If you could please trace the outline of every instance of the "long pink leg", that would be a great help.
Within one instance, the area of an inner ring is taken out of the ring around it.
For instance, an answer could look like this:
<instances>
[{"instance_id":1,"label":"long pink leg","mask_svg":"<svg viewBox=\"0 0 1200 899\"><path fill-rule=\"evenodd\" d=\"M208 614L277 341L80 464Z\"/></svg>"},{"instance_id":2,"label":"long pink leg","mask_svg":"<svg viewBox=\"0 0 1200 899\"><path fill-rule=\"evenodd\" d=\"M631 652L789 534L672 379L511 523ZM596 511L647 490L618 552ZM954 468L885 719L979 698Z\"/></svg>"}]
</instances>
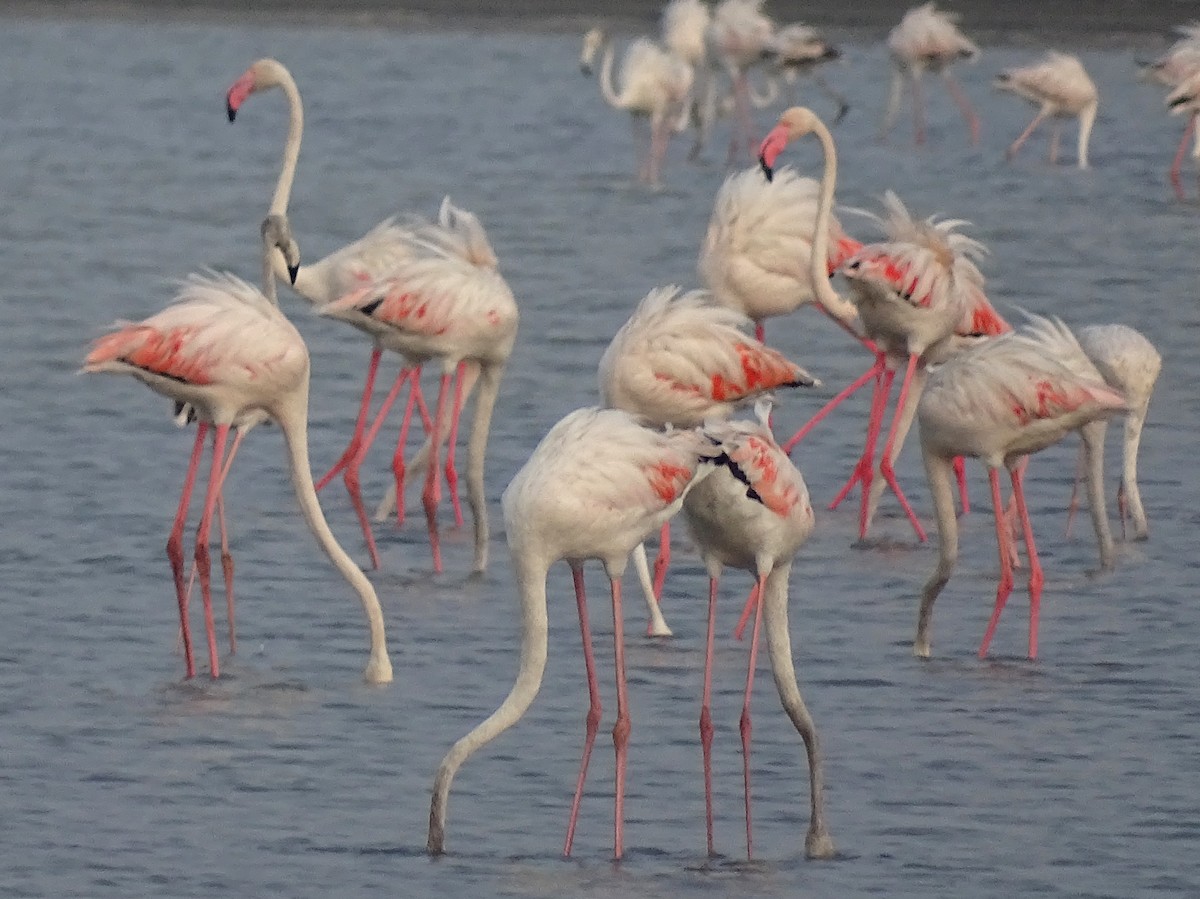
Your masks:
<instances>
[{"instance_id":1,"label":"long pink leg","mask_svg":"<svg viewBox=\"0 0 1200 899\"><path fill-rule=\"evenodd\" d=\"M718 579L710 576L708 619L701 710L699 724L702 751L705 794L707 851L710 856L714 855L712 780L711 754L714 731L711 714L711 694Z\"/></svg>"},{"instance_id":2,"label":"long pink leg","mask_svg":"<svg viewBox=\"0 0 1200 899\"><path fill-rule=\"evenodd\" d=\"M742 640L745 628L749 620L750 616L757 606L759 600L758 591L758 584L756 583L751 589L733 633L736 640Z\"/></svg>"},{"instance_id":3,"label":"long pink leg","mask_svg":"<svg viewBox=\"0 0 1200 899\"><path fill-rule=\"evenodd\" d=\"M350 442L341 456L329 471L316 482L315 488L319 493L338 473L342 471L355 456L362 439L371 397L382 351L379 347L375 347L372 351L359 409L356 419L353 434Z\"/></svg>"},{"instance_id":4,"label":"long pink leg","mask_svg":"<svg viewBox=\"0 0 1200 899\"><path fill-rule=\"evenodd\" d=\"M885 480L894 492L914 529L920 542L925 542L927 538L926 533L903 493L896 478L892 461L892 455L900 422L913 378L920 363L920 357L916 354L910 354L908 365L897 401L896 410L882 456L880 468ZM860 539L865 539L868 521L868 492L864 486L860 516Z\"/></svg>"},{"instance_id":5,"label":"long pink leg","mask_svg":"<svg viewBox=\"0 0 1200 899\"><path fill-rule=\"evenodd\" d=\"M1046 117L1045 112L1039 111L1026 128L1006 151L1006 158L1010 160L1014 158L1020 148L1037 127Z\"/></svg>"},{"instance_id":6,"label":"long pink leg","mask_svg":"<svg viewBox=\"0 0 1200 899\"><path fill-rule=\"evenodd\" d=\"M602 712L601 697L596 674L589 620L586 603L583 571L581 565L573 564L572 568L582 640L589 695L589 709L586 720L585 743L563 851L564 856L570 856L588 767Z\"/></svg>"},{"instance_id":7,"label":"long pink leg","mask_svg":"<svg viewBox=\"0 0 1200 899\"><path fill-rule=\"evenodd\" d=\"M1013 584L1011 542L1011 530L1008 525L1000 490L999 469L989 469L989 481L991 488L1000 567L1000 576L994 608L979 650L979 658L986 656L1003 608L1012 590Z\"/></svg>"},{"instance_id":8,"label":"long pink leg","mask_svg":"<svg viewBox=\"0 0 1200 899\"><path fill-rule=\"evenodd\" d=\"M980 141L980 122L965 94L948 71L944 71L943 75L947 88L967 123L970 133L971 145L978 145Z\"/></svg>"},{"instance_id":9,"label":"long pink leg","mask_svg":"<svg viewBox=\"0 0 1200 899\"><path fill-rule=\"evenodd\" d=\"M345 467L343 477L367 544L373 568L379 569L380 562L372 528L363 503L361 492L360 470L367 453L377 436L378 432L405 383L410 379L417 380L417 369L403 368L399 373L392 387L382 403L367 433L360 441L355 454Z\"/></svg>"},{"instance_id":10,"label":"long pink leg","mask_svg":"<svg viewBox=\"0 0 1200 899\"><path fill-rule=\"evenodd\" d=\"M750 707L757 657L757 649L762 617L761 613L764 578L760 575L758 580L757 591L759 601L756 605L751 640L748 669L743 708L739 723L743 752L747 856L752 858L751 796L750 747L752 728Z\"/></svg>"},{"instance_id":11,"label":"long pink leg","mask_svg":"<svg viewBox=\"0 0 1200 899\"><path fill-rule=\"evenodd\" d=\"M230 654L236 654L235 606L233 584L235 565L229 548L224 499L224 485L230 469L247 431L239 428L224 463L220 478L217 500L217 511L221 548L221 557L227 608L227 619Z\"/></svg>"},{"instance_id":12,"label":"long pink leg","mask_svg":"<svg viewBox=\"0 0 1200 899\"><path fill-rule=\"evenodd\" d=\"M422 496L433 557L434 572L440 573L442 569L437 519L437 509L441 496L441 475L439 459L443 421L447 396L449 391L451 375L445 372L442 376L430 437L430 452L425 485Z\"/></svg>"},{"instance_id":13,"label":"long pink leg","mask_svg":"<svg viewBox=\"0 0 1200 899\"><path fill-rule=\"evenodd\" d=\"M209 653L211 678L219 678L219 666L211 597L211 562L208 544L216 498L219 494L223 459L229 428L228 424L216 425L212 461L204 507L196 538L195 563L200 583Z\"/></svg>"},{"instance_id":14,"label":"long pink leg","mask_svg":"<svg viewBox=\"0 0 1200 899\"><path fill-rule=\"evenodd\" d=\"M186 678L195 677L195 670L188 615L188 591L185 583L182 544L182 537L191 497L208 427L208 423L200 422L198 428L173 526L167 542L167 553L172 569L180 615L180 628L186 667Z\"/></svg>"},{"instance_id":15,"label":"long pink leg","mask_svg":"<svg viewBox=\"0 0 1200 899\"><path fill-rule=\"evenodd\" d=\"M965 469L965 459L961 456L957 456L953 461L953 466L959 490L960 497L961 511L963 515L969 514L970 507Z\"/></svg>"},{"instance_id":16,"label":"long pink leg","mask_svg":"<svg viewBox=\"0 0 1200 899\"><path fill-rule=\"evenodd\" d=\"M463 403L465 371L467 363L464 361L459 363L455 375L454 402L452 410L448 438L447 457L445 465L445 475L454 515L456 528L462 528L464 523L458 491L458 475L455 462L459 426Z\"/></svg>"},{"instance_id":17,"label":"long pink leg","mask_svg":"<svg viewBox=\"0 0 1200 899\"><path fill-rule=\"evenodd\" d=\"M653 584L653 591L656 599L661 599L665 578L670 561L670 525L668 520L661 526L659 546L653 568L654 579Z\"/></svg>"},{"instance_id":18,"label":"long pink leg","mask_svg":"<svg viewBox=\"0 0 1200 899\"><path fill-rule=\"evenodd\" d=\"M1182 201L1186 199L1182 181L1181 172L1184 157L1192 134L1196 126L1196 115L1192 115L1188 119L1170 170L1170 179L1178 200Z\"/></svg>"},{"instance_id":19,"label":"long pink leg","mask_svg":"<svg viewBox=\"0 0 1200 899\"><path fill-rule=\"evenodd\" d=\"M761 343L765 343L765 325L761 320L755 322L755 338Z\"/></svg>"},{"instance_id":20,"label":"long pink leg","mask_svg":"<svg viewBox=\"0 0 1200 899\"><path fill-rule=\"evenodd\" d=\"M824 406L785 443L782 448L785 454L789 454L819 422L823 420L835 407L864 386L881 371L881 364L877 362L857 379L841 391Z\"/></svg>"},{"instance_id":21,"label":"long pink leg","mask_svg":"<svg viewBox=\"0 0 1200 899\"><path fill-rule=\"evenodd\" d=\"M846 497L855 484L861 483L861 488L864 496L868 495L873 475L873 463L875 447L882 427L882 422L895 373L891 370L881 370L882 384L877 384L873 397L871 410L863 453L858 461L850 478L830 504L829 509L834 511Z\"/></svg>"},{"instance_id":22,"label":"long pink leg","mask_svg":"<svg viewBox=\"0 0 1200 899\"><path fill-rule=\"evenodd\" d=\"M407 440L413 411L419 395L419 375L412 378L412 384L410 388L395 450L393 457L392 464L396 490L397 522L398 527L403 524L405 515L404 491L405 475L406 468L404 460L404 453L407 447Z\"/></svg>"},{"instance_id":23,"label":"long pink leg","mask_svg":"<svg viewBox=\"0 0 1200 899\"><path fill-rule=\"evenodd\" d=\"M614 578L611 582L614 629L617 717L613 732L615 753L614 858L621 859L623 852L623 831L624 801L627 761L627 748L631 728L626 681L621 592L621 582Z\"/></svg>"},{"instance_id":24,"label":"long pink leg","mask_svg":"<svg viewBox=\"0 0 1200 899\"><path fill-rule=\"evenodd\" d=\"M1011 468L1010 472L1018 513L1021 519L1022 528L1029 564L1029 619L1028 656L1031 660L1037 658L1039 614L1040 610L1040 600L1044 581L1043 572L1035 546L1031 522L1029 517L1024 494L1024 466L1018 465Z\"/></svg>"}]
</instances>

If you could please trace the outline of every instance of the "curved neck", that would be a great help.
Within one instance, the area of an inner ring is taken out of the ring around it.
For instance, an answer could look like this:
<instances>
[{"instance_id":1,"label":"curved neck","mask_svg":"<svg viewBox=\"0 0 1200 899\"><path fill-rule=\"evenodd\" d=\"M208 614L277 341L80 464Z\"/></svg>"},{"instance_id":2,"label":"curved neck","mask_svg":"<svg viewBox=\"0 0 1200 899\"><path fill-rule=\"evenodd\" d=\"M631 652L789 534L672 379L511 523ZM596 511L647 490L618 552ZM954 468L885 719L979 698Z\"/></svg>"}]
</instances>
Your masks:
<instances>
[{"instance_id":1,"label":"curved neck","mask_svg":"<svg viewBox=\"0 0 1200 899\"><path fill-rule=\"evenodd\" d=\"M490 424L498 393L504 365L476 367L470 364L465 375L466 381L463 388L464 403L474 386L476 378L480 378L480 387L473 415L471 432L468 444L468 460L467 483L468 498L475 524L475 550L473 570L481 574L487 567L490 532L484 483L486 447L490 429Z\"/></svg>"},{"instance_id":2,"label":"curved neck","mask_svg":"<svg viewBox=\"0 0 1200 899\"><path fill-rule=\"evenodd\" d=\"M283 260L282 255L264 234L263 241L263 272L262 289L264 294L271 303L278 308L278 303L276 281L278 267L284 268L284 277L287 277L286 264Z\"/></svg>"},{"instance_id":3,"label":"curved neck","mask_svg":"<svg viewBox=\"0 0 1200 899\"><path fill-rule=\"evenodd\" d=\"M520 653L518 675L510 692L495 712L454 744L440 764L435 779L431 803L427 847L432 854L444 852L446 814L450 787L457 770L475 751L501 734L517 722L529 707L540 689L546 663L548 639L546 584L548 563L516 550L513 561L522 612Z\"/></svg>"},{"instance_id":4,"label":"curved neck","mask_svg":"<svg viewBox=\"0 0 1200 899\"><path fill-rule=\"evenodd\" d=\"M1079 168L1088 168L1088 147L1091 133L1097 113L1098 103L1093 103L1084 109L1080 116L1077 156Z\"/></svg>"},{"instance_id":5,"label":"curved neck","mask_svg":"<svg viewBox=\"0 0 1200 899\"><path fill-rule=\"evenodd\" d=\"M288 132L283 153L281 169L269 210L269 214L283 214L287 212L299 154L303 129L303 112L301 98L298 88L290 74L280 77L279 84L287 99L289 116Z\"/></svg>"},{"instance_id":6,"label":"curved neck","mask_svg":"<svg viewBox=\"0 0 1200 899\"><path fill-rule=\"evenodd\" d=\"M1108 425L1107 420L1101 419L1087 423L1080 428L1086 469L1086 485L1090 514L1098 545L1101 569L1110 570L1114 564L1114 545L1108 520L1104 492L1104 443Z\"/></svg>"},{"instance_id":7,"label":"curved neck","mask_svg":"<svg viewBox=\"0 0 1200 899\"><path fill-rule=\"evenodd\" d=\"M810 276L814 293L819 303L832 315L848 325L858 319L857 310L852 303L838 295L829 282L827 266L832 207L837 175L837 157L835 143L827 128L818 119L814 124L814 132L821 143L824 157L824 167L813 243L810 255Z\"/></svg>"},{"instance_id":8,"label":"curved neck","mask_svg":"<svg viewBox=\"0 0 1200 899\"><path fill-rule=\"evenodd\" d=\"M613 68L615 49L612 41L606 42L598 79L603 97L610 106L621 109L625 108L625 101L616 91L613 81Z\"/></svg>"},{"instance_id":9,"label":"curved neck","mask_svg":"<svg viewBox=\"0 0 1200 899\"><path fill-rule=\"evenodd\" d=\"M929 630L934 602L949 579L958 555L958 539L957 520L951 483L952 463L950 459L942 457L922 446L922 454L932 497L939 536L939 557L936 569L922 590L914 652L920 657L928 657L930 653Z\"/></svg>"},{"instance_id":10,"label":"curved neck","mask_svg":"<svg viewBox=\"0 0 1200 899\"><path fill-rule=\"evenodd\" d=\"M392 681L392 668L387 650L383 615L375 590L362 571L338 543L327 523L319 504L312 479L308 452L306 428L307 422L308 385L306 376L304 384L290 396L274 416L282 429L288 450L292 481L301 510L315 538L338 570L358 594L367 617L370 631L370 657L364 675L368 683L386 683Z\"/></svg>"}]
</instances>

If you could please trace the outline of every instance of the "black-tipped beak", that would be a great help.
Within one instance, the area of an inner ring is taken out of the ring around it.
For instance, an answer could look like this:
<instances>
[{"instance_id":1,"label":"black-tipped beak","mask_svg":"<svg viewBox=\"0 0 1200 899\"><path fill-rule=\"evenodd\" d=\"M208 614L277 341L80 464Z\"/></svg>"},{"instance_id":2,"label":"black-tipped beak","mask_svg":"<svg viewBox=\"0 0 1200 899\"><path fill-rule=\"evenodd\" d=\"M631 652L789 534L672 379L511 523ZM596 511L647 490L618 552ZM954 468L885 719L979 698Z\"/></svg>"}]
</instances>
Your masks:
<instances>
[{"instance_id":1,"label":"black-tipped beak","mask_svg":"<svg viewBox=\"0 0 1200 899\"><path fill-rule=\"evenodd\" d=\"M237 113L237 111L227 100L226 108L228 119L231 123L235 121Z\"/></svg>"},{"instance_id":2,"label":"black-tipped beak","mask_svg":"<svg viewBox=\"0 0 1200 899\"><path fill-rule=\"evenodd\" d=\"M758 161L766 179L769 183L773 181L773 169L766 161L764 156L760 155Z\"/></svg>"},{"instance_id":3,"label":"black-tipped beak","mask_svg":"<svg viewBox=\"0 0 1200 899\"><path fill-rule=\"evenodd\" d=\"M1186 96L1182 96L1177 98L1170 100L1168 104L1168 108L1175 108L1183 105L1191 101L1194 98Z\"/></svg>"},{"instance_id":4,"label":"black-tipped beak","mask_svg":"<svg viewBox=\"0 0 1200 899\"><path fill-rule=\"evenodd\" d=\"M288 272L290 282L294 287L300 266L298 264L294 266L288 266Z\"/></svg>"},{"instance_id":5,"label":"black-tipped beak","mask_svg":"<svg viewBox=\"0 0 1200 899\"><path fill-rule=\"evenodd\" d=\"M586 76L590 76L592 73L592 69L589 65L581 63L580 66L580 71L582 75Z\"/></svg>"}]
</instances>

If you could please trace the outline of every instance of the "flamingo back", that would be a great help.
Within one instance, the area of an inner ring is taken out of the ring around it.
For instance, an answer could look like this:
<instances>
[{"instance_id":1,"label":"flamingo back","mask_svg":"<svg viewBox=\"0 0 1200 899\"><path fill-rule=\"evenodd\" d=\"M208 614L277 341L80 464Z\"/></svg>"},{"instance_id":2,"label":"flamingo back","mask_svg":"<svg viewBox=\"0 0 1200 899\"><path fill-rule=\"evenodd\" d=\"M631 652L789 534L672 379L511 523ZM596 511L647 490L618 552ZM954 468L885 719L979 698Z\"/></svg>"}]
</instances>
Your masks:
<instances>
[{"instance_id":1,"label":"flamingo back","mask_svg":"<svg viewBox=\"0 0 1200 899\"><path fill-rule=\"evenodd\" d=\"M995 81L996 87L1016 94L1037 105L1049 105L1059 114L1076 114L1084 108L1097 102L1098 93L1094 83L1077 57L1055 51L1049 51L1042 60L1030 65L1004 70Z\"/></svg>"},{"instance_id":2,"label":"flamingo back","mask_svg":"<svg viewBox=\"0 0 1200 899\"><path fill-rule=\"evenodd\" d=\"M907 64L922 64L935 68L939 68L961 58L975 60L980 52L978 46L968 39L957 27L959 15L936 9L934 1L919 6L909 9L900 22L889 34L887 42L890 51L897 62Z\"/></svg>"},{"instance_id":3,"label":"flamingo back","mask_svg":"<svg viewBox=\"0 0 1200 899\"><path fill-rule=\"evenodd\" d=\"M724 0L714 9L712 25L709 30L709 40L717 56L736 69L744 69L762 60L767 52L771 51L775 28L774 23L763 11L764 0Z\"/></svg>"},{"instance_id":4,"label":"flamingo back","mask_svg":"<svg viewBox=\"0 0 1200 899\"><path fill-rule=\"evenodd\" d=\"M673 53L693 66L699 66L704 62L707 53L706 40L706 32L711 21L711 14L704 0L671 0L663 10L661 18L661 35L664 46Z\"/></svg>"}]
</instances>

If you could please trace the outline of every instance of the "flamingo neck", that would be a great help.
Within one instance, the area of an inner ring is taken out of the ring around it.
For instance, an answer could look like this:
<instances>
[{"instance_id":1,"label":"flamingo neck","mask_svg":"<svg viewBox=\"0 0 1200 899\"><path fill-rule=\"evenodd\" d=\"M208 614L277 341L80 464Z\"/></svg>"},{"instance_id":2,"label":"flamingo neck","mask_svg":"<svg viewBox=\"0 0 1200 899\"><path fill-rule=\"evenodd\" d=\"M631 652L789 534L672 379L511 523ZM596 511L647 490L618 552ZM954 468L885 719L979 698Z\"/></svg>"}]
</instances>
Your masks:
<instances>
[{"instance_id":1,"label":"flamingo neck","mask_svg":"<svg viewBox=\"0 0 1200 899\"><path fill-rule=\"evenodd\" d=\"M283 401L274 416L284 435L289 457L292 481L301 510L310 529L323 550L341 574L358 594L367 617L370 633L370 656L363 678L369 683L378 684L391 682L393 673L387 649L383 615L375 590L362 571L336 540L322 512L312 480L307 441L308 378L306 373L303 383Z\"/></svg>"},{"instance_id":2,"label":"flamingo neck","mask_svg":"<svg viewBox=\"0 0 1200 899\"><path fill-rule=\"evenodd\" d=\"M1114 564L1114 544L1108 520L1103 486L1104 458L1104 445L1108 424L1106 419L1101 418L1084 425L1078 430L1082 439L1086 470L1086 486L1088 497L1089 511L1098 545L1101 570L1110 570Z\"/></svg>"},{"instance_id":3,"label":"flamingo neck","mask_svg":"<svg viewBox=\"0 0 1200 899\"><path fill-rule=\"evenodd\" d=\"M549 562L513 546L513 563L522 611L520 656L517 678L510 692L493 714L456 742L443 759L436 773L432 794L427 845L428 852L439 854L444 851L446 815L450 787L457 770L477 750L514 725L529 708L540 689L546 664L548 640L546 581Z\"/></svg>"},{"instance_id":4,"label":"flamingo neck","mask_svg":"<svg viewBox=\"0 0 1200 899\"><path fill-rule=\"evenodd\" d=\"M623 109L627 106L625 100L615 89L613 79L613 68L615 53L615 49L612 41L606 41L598 79L602 95L607 103L614 108Z\"/></svg>"},{"instance_id":5,"label":"flamingo neck","mask_svg":"<svg viewBox=\"0 0 1200 899\"><path fill-rule=\"evenodd\" d=\"M928 657L930 653L929 630L934 602L949 579L957 559L958 551L958 537L957 522L951 478L953 469L950 458L942 456L926 447L923 440L922 453L932 498L939 537L939 560L934 572L923 587L919 610L917 633L914 643L914 653L920 657Z\"/></svg>"},{"instance_id":6,"label":"flamingo neck","mask_svg":"<svg viewBox=\"0 0 1200 899\"><path fill-rule=\"evenodd\" d=\"M814 123L814 132L822 145L824 161L814 239L810 256L810 277L815 296L820 304L832 315L847 324L857 321L858 314L855 305L838 295L831 285L827 271L830 226L837 175L837 156L835 143L829 130L817 119Z\"/></svg>"},{"instance_id":7,"label":"flamingo neck","mask_svg":"<svg viewBox=\"0 0 1200 899\"><path fill-rule=\"evenodd\" d=\"M1091 133L1097 113L1098 103L1092 103L1081 112L1080 116L1077 157L1078 157L1078 168L1088 168L1088 150Z\"/></svg>"},{"instance_id":8,"label":"flamingo neck","mask_svg":"<svg viewBox=\"0 0 1200 899\"><path fill-rule=\"evenodd\" d=\"M477 369L472 365L468 367L463 392L464 404L475 383L475 377L479 378L479 390L472 421L472 428L468 444L468 461L467 482L468 498L475 524L475 557L473 571L481 573L487 568L490 531L484 483L486 449L492 417L504 368L503 364L482 366Z\"/></svg>"},{"instance_id":9,"label":"flamingo neck","mask_svg":"<svg viewBox=\"0 0 1200 899\"><path fill-rule=\"evenodd\" d=\"M291 75L285 71L280 74L278 83L287 100L289 116L288 130L283 153L280 173L269 208L270 214L283 214L287 212L299 154L303 130L303 111L301 97L297 86Z\"/></svg>"}]
</instances>

